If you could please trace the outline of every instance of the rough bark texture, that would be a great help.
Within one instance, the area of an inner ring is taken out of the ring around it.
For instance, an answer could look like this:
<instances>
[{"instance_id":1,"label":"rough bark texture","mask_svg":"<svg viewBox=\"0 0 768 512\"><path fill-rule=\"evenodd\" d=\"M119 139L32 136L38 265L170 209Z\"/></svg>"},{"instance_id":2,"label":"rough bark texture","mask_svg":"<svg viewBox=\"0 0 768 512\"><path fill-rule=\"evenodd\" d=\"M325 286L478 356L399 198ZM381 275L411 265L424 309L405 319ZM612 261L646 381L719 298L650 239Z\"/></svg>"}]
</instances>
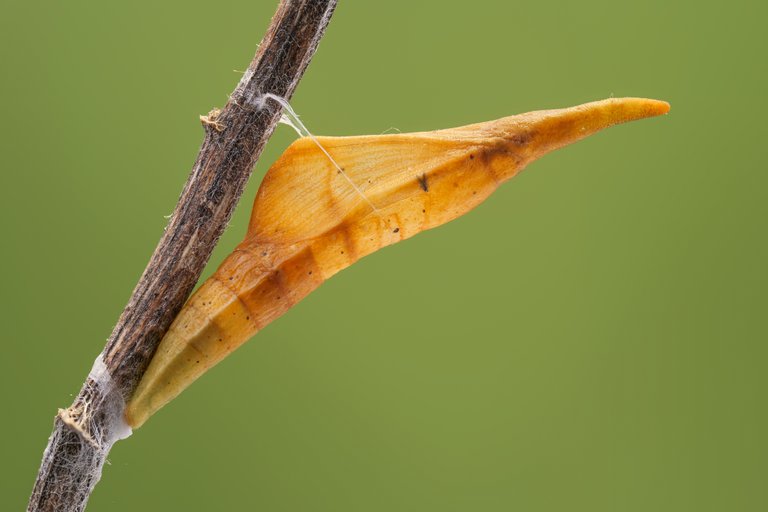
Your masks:
<instances>
[{"instance_id":1,"label":"rough bark texture","mask_svg":"<svg viewBox=\"0 0 768 512\"><path fill-rule=\"evenodd\" d=\"M114 394L125 399L131 396L163 336L191 292L227 223L256 161L280 117L279 105L258 101L264 93L290 98L313 54L336 5L336 0L283 0L251 64L225 107L204 117L205 137L198 156L169 224L104 349L103 360L114 384ZM67 512L83 510L96 482L112 442L108 429L112 390L107 392L89 377L72 406L57 415L27 510Z\"/></svg>"}]
</instances>

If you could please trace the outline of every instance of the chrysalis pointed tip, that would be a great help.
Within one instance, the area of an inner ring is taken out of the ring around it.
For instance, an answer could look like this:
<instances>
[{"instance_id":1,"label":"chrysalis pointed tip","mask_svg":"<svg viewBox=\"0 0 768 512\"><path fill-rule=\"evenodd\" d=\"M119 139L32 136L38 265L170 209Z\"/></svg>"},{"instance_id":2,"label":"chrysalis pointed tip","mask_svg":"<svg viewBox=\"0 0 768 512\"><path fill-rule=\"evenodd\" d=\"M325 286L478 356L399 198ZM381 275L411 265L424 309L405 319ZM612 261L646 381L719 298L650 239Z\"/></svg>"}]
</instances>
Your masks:
<instances>
[{"instance_id":1,"label":"chrysalis pointed tip","mask_svg":"<svg viewBox=\"0 0 768 512\"><path fill-rule=\"evenodd\" d=\"M646 100L653 108L653 115L656 116L668 114L671 109L671 105L667 102L662 100L656 100L650 99Z\"/></svg>"},{"instance_id":2,"label":"chrysalis pointed tip","mask_svg":"<svg viewBox=\"0 0 768 512\"><path fill-rule=\"evenodd\" d=\"M604 101L615 106L614 114L617 116L614 120L616 123L646 118L654 117L667 114L671 107L669 103L665 101L652 99L627 97L629 98L614 98ZM596 105L603 102L595 102Z\"/></svg>"},{"instance_id":3,"label":"chrysalis pointed tip","mask_svg":"<svg viewBox=\"0 0 768 512\"><path fill-rule=\"evenodd\" d=\"M642 98L630 98L611 98L564 109L533 112L509 118L510 133L514 135L512 142L520 138L519 132L522 125L524 133L530 134L525 139L530 141L530 157L537 158L544 154L570 144L611 126L637 120L663 115L669 112L670 104L664 101Z\"/></svg>"}]
</instances>

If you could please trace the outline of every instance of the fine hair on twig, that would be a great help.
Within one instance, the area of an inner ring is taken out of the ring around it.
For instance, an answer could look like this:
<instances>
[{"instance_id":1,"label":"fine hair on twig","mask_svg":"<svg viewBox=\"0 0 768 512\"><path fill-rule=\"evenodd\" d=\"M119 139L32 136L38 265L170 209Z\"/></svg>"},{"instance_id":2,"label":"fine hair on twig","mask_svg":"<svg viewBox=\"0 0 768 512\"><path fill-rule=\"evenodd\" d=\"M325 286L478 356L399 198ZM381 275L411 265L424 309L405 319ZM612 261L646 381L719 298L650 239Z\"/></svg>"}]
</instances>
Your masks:
<instances>
[{"instance_id":1,"label":"fine hair on twig","mask_svg":"<svg viewBox=\"0 0 768 512\"><path fill-rule=\"evenodd\" d=\"M29 502L27 512L82 512L99 477L111 444L128 432L120 425L122 401L131 397L154 355L159 343L195 286L243 191L250 174L279 118L276 112L239 108L237 104L266 90L285 98L291 98L324 33L336 6L336 0L280 0L279 6L253 59L226 105L220 110L214 109L200 119L206 129L202 146L169 223L114 329L100 358L71 406L57 415Z\"/></svg>"}]
</instances>

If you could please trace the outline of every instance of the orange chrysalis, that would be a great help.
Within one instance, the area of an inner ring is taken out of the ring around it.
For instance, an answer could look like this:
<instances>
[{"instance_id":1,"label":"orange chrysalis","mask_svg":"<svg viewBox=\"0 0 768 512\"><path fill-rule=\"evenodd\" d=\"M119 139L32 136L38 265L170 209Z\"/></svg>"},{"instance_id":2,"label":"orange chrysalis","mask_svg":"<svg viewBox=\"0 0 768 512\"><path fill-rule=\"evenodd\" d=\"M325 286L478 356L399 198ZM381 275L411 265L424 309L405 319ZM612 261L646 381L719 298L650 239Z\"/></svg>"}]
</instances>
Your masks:
<instances>
[{"instance_id":1,"label":"orange chrysalis","mask_svg":"<svg viewBox=\"0 0 768 512\"><path fill-rule=\"evenodd\" d=\"M599 101L567 109L534 112L462 127L431 132L349 137L316 137L318 141L341 167L346 177L309 137L296 140L267 172L255 199L251 221L245 239L188 301L167 332L126 409L126 420L134 429L206 371L336 273L370 253L461 216L485 200L502 183L511 178L536 158L614 124L665 114L670 109L667 103L648 99L628 98ZM363 197L347 182L353 180Z\"/></svg>"}]
</instances>

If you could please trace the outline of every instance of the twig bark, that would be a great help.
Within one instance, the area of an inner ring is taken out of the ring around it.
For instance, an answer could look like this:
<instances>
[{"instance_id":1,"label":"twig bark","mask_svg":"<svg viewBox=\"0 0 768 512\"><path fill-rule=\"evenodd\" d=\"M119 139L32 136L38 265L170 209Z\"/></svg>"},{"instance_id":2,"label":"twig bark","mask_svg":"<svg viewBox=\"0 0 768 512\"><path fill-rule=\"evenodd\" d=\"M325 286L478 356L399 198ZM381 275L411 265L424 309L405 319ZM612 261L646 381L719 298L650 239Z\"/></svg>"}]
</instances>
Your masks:
<instances>
[{"instance_id":1,"label":"twig bark","mask_svg":"<svg viewBox=\"0 0 768 512\"><path fill-rule=\"evenodd\" d=\"M172 218L104 349L103 361L112 379L113 389L106 390L89 376L72 406L57 415L30 500L28 511L64 512L82 511L100 475L102 466L114 439L110 437L108 423L114 407L114 397L129 398L135 389L161 339L191 292L227 223L248 179L254 165L280 117L278 105L260 103L261 96L267 92L290 99L314 52L335 8L336 0L282 0L250 66L224 108L201 118L205 129L205 137L196 161L178 202Z\"/></svg>"}]
</instances>

